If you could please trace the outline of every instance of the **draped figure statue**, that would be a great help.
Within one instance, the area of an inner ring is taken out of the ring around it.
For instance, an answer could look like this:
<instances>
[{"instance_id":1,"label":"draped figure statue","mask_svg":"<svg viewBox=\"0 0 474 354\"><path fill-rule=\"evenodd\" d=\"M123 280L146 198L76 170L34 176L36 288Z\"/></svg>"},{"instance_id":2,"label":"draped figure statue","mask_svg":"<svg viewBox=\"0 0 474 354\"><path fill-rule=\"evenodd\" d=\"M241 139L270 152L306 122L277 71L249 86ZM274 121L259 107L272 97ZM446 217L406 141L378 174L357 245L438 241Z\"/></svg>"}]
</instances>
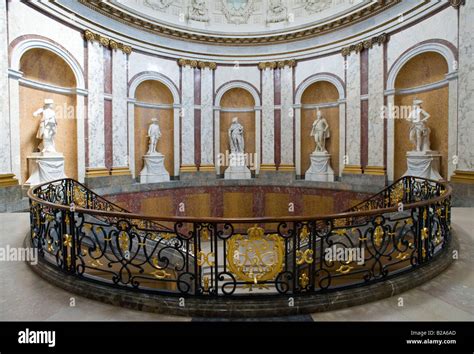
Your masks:
<instances>
[{"instance_id":1,"label":"draped figure statue","mask_svg":"<svg viewBox=\"0 0 474 354\"><path fill-rule=\"evenodd\" d=\"M36 138L43 140L37 148L43 153L56 153L56 151L54 139L56 135L57 131L57 124L55 112L53 108L53 103L54 103L52 99L44 99L44 106L33 113L33 116L36 117L41 114L42 116L38 130L36 136Z\"/></svg>"}]
</instances>

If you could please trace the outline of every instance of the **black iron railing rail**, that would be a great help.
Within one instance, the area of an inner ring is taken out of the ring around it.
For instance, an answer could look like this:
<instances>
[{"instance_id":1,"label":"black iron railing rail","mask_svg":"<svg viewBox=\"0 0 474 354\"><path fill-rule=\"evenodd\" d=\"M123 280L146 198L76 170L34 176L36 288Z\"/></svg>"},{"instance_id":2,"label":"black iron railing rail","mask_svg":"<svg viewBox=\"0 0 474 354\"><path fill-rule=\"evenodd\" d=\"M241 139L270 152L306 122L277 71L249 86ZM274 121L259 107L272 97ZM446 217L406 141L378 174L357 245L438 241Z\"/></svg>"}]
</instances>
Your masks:
<instances>
[{"instance_id":1,"label":"black iron railing rail","mask_svg":"<svg viewBox=\"0 0 474 354\"><path fill-rule=\"evenodd\" d=\"M90 280L130 289L180 295L213 296L231 296L286 294L305 294L362 285L383 280L414 269L430 261L444 250L450 240L450 203L451 187L445 183L412 177L403 177L387 188L343 213L336 214L292 217L230 218L158 217L131 213L99 196L77 181L70 179L63 179L34 187L29 190L31 223L31 241L43 260L69 274Z\"/></svg>"}]
</instances>

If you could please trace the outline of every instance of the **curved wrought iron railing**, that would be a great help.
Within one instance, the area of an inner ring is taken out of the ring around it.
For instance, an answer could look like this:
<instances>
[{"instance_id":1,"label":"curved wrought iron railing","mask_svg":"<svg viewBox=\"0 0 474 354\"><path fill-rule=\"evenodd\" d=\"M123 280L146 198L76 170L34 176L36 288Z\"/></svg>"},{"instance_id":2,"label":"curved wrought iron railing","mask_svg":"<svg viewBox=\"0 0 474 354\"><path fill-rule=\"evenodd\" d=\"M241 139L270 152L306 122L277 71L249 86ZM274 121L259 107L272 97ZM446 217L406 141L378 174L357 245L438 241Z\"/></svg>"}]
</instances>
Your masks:
<instances>
[{"instance_id":1,"label":"curved wrought iron railing","mask_svg":"<svg viewBox=\"0 0 474 354\"><path fill-rule=\"evenodd\" d=\"M31 227L31 245L37 249L42 260L68 274L81 278L122 288L166 294L205 296L231 296L286 294L307 294L364 285L383 280L413 270L431 261L445 250L450 240L450 209L451 187L445 183L413 177L403 177L387 188L343 213L327 215L290 217L231 218L156 217L131 213L99 196L77 181L70 179L62 179L34 187L29 190Z\"/></svg>"}]
</instances>

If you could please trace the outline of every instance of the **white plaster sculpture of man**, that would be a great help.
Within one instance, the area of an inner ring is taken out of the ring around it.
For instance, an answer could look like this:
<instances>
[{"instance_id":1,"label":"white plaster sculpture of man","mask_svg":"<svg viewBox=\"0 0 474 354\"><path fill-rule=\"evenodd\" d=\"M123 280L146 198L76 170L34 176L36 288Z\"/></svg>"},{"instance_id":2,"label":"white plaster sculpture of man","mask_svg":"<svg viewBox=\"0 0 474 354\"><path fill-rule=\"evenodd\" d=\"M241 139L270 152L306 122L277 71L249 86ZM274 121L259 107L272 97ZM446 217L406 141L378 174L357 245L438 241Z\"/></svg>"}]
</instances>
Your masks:
<instances>
[{"instance_id":1,"label":"white plaster sculpture of man","mask_svg":"<svg viewBox=\"0 0 474 354\"><path fill-rule=\"evenodd\" d=\"M156 146L161 136L161 132L160 128L158 124L158 119L156 118L152 118L148 130L149 145L147 154L150 155L154 155L158 153L156 149Z\"/></svg>"},{"instance_id":2,"label":"white plaster sculpture of man","mask_svg":"<svg viewBox=\"0 0 474 354\"><path fill-rule=\"evenodd\" d=\"M42 115L36 137L37 138L43 140L37 148L43 153L55 153L56 151L54 139L57 132L57 123L54 109L53 108L54 101L51 99L44 99L44 106L33 113L33 116L36 117Z\"/></svg>"},{"instance_id":3,"label":"white plaster sculpture of man","mask_svg":"<svg viewBox=\"0 0 474 354\"><path fill-rule=\"evenodd\" d=\"M321 111L318 108L316 120L313 122L312 129L310 135L314 137L316 145L314 152L327 152L325 147L325 143L326 139L330 137L329 125L326 120L322 115Z\"/></svg>"},{"instance_id":4,"label":"white plaster sculpture of man","mask_svg":"<svg viewBox=\"0 0 474 354\"><path fill-rule=\"evenodd\" d=\"M409 139L415 146L416 151L420 152L429 151L430 149L430 128L425 125L425 122L430 118L430 114L429 114L421 108L422 100L414 99L413 104L413 108L409 116L409 120L412 124L410 128L409 135Z\"/></svg>"},{"instance_id":5,"label":"white plaster sculpture of man","mask_svg":"<svg viewBox=\"0 0 474 354\"><path fill-rule=\"evenodd\" d=\"M235 117L232 119L232 123L228 131L229 140L230 144L230 149L232 154L243 154L244 152L244 129L242 125L238 122L238 119L239 118Z\"/></svg>"}]
</instances>

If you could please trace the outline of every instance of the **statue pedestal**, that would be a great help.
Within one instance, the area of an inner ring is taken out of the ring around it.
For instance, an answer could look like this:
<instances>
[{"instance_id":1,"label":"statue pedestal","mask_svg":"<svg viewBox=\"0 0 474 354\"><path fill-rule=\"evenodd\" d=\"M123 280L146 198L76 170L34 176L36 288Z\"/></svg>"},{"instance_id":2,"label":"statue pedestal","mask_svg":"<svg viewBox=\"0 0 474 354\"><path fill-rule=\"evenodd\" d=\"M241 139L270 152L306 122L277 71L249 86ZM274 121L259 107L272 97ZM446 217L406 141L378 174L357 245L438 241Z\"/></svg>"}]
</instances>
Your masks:
<instances>
[{"instance_id":1,"label":"statue pedestal","mask_svg":"<svg viewBox=\"0 0 474 354\"><path fill-rule=\"evenodd\" d=\"M305 180L315 181L330 182L334 182L334 172L330 164L330 159L331 155L326 152L314 152L310 155L311 163L310 168L306 171L305 176Z\"/></svg>"},{"instance_id":2,"label":"statue pedestal","mask_svg":"<svg viewBox=\"0 0 474 354\"><path fill-rule=\"evenodd\" d=\"M404 175L405 176L411 176L431 179L436 180L442 180L443 178L439 173L440 159L441 155L436 151L425 151L421 152L415 151L410 151L406 153L407 160L407 164L408 168Z\"/></svg>"},{"instance_id":3,"label":"statue pedestal","mask_svg":"<svg viewBox=\"0 0 474 354\"><path fill-rule=\"evenodd\" d=\"M250 169L246 166L230 166L225 170L224 174L224 178L227 179L251 179L251 174Z\"/></svg>"},{"instance_id":4,"label":"statue pedestal","mask_svg":"<svg viewBox=\"0 0 474 354\"><path fill-rule=\"evenodd\" d=\"M30 172L30 176L24 185L32 186L63 178L67 178L64 171L64 158L63 154L55 152L49 152L45 153L37 152L27 157L28 164L28 168Z\"/></svg>"},{"instance_id":5,"label":"statue pedestal","mask_svg":"<svg viewBox=\"0 0 474 354\"><path fill-rule=\"evenodd\" d=\"M144 163L144 167L140 173L140 183L156 183L160 182L169 181L170 177L164 166L164 162L165 156L159 152L155 154L148 154L143 156Z\"/></svg>"}]
</instances>

